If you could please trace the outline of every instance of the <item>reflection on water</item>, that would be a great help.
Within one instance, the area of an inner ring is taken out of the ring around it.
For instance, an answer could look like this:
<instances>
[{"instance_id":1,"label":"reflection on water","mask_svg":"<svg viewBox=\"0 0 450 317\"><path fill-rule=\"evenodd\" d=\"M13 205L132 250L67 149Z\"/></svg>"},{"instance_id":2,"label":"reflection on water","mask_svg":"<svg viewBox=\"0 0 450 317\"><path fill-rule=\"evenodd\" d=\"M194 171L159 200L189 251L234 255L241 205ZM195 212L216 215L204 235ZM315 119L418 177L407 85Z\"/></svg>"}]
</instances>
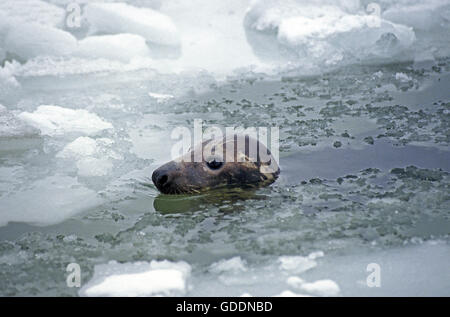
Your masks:
<instances>
[{"instance_id":1,"label":"reflection on water","mask_svg":"<svg viewBox=\"0 0 450 317\"><path fill-rule=\"evenodd\" d=\"M155 210L163 214L170 214L177 213L201 211L214 206L218 208L220 212L236 212L244 210L244 208L238 206L239 202L243 202L248 199L259 200L270 199L270 196L259 194L253 189L228 188L212 190L202 195L169 195L159 194L154 200L153 206Z\"/></svg>"}]
</instances>

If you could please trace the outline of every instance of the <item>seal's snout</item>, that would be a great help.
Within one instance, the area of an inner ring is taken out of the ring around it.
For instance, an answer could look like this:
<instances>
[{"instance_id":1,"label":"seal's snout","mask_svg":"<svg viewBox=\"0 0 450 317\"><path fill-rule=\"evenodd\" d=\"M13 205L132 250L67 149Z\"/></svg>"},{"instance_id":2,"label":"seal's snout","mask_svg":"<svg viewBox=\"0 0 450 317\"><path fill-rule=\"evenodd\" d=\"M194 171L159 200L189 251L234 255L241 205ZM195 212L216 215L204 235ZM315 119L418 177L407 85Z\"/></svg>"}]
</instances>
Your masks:
<instances>
[{"instance_id":1,"label":"seal's snout","mask_svg":"<svg viewBox=\"0 0 450 317\"><path fill-rule=\"evenodd\" d=\"M157 170L153 172L152 176L152 180L155 185L157 188L161 188L168 183L168 180L169 178L167 174Z\"/></svg>"},{"instance_id":2,"label":"seal's snout","mask_svg":"<svg viewBox=\"0 0 450 317\"><path fill-rule=\"evenodd\" d=\"M171 187L172 187L172 181L175 176L174 175L176 168L175 164L172 162L170 162L158 168L153 172L152 176L152 180L155 185L158 189L159 190L164 193L168 193L169 192Z\"/></svg>"}]
</instances>

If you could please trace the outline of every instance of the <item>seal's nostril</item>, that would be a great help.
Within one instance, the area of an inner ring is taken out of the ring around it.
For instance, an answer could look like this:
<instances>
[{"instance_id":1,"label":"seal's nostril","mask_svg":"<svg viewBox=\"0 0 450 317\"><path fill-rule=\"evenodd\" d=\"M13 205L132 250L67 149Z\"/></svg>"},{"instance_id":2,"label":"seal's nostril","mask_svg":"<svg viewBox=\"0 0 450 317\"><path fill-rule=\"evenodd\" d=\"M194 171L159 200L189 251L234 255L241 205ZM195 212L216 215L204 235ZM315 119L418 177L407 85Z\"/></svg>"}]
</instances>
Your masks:
<instances>
[{"instance_id":1,"label":"seal's nostril","mask_svg":"<svg viewBox=\"0 0 450 317\"><path fill-rule=\"evenodd\" d=\"M165 175L160 176L157 181L159 185L159 186L163 186L168 180L168 176L164 174Z\"/></svg>"},{"instance_id":2,"label":"seal's nostril","mask_svg":"<svg viewBox=\"0 0 450 317\"><path fill-rule=\"evenodd\" d=\"M170 168L170 166L164 166L155 170L152 175L152 180L156 187L161 191L163 191L163 189L167 189L170 187L172 180L172 174L173 174Z\"/></svg>"}]
</instances>

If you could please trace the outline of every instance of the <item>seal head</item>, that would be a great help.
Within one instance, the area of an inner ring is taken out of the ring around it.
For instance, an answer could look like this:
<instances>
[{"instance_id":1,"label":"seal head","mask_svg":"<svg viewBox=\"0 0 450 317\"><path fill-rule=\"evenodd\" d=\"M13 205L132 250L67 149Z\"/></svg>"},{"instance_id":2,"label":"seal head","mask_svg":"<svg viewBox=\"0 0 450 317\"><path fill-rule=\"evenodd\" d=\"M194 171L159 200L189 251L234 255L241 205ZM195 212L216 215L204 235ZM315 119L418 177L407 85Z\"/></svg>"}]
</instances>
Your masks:
<instances>
[{"instance_id":1,"label":"seal head","mask_svg":"<svg viewBox=\"0 0 450 317\"><path fill-rule=\"evenodd\" d=\"M154 171L152 175L152 180L158 190L165 194L181 194L198 193L221 187L256 187L267 186L276 180L280 172L278 164L268 149L260 142L249 136L232 135L231 137L224 137L220 139L213 139L203 142L179 158L165 164Z\"/></svg>"}]
</instances>

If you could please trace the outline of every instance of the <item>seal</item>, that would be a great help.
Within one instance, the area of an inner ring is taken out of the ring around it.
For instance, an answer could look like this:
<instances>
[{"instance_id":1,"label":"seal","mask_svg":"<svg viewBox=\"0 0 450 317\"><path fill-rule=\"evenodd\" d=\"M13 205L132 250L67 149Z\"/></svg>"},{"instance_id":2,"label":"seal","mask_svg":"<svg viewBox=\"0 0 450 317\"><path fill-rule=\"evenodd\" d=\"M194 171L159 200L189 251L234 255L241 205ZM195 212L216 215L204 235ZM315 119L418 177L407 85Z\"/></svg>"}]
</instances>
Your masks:
<instances>
[{"instance_id":1,"label":"seal","mask_svg":"<svg viewBox=\"0 0 450 317\"><path fill-rule=\"evenodd\" d=\"M236 134L226 137L204 141L180 157L163 165L155 170L152 175L152 181L162 194L188 194L199 193L223 187L230 187L253 188L270 185L278 178L280 171L278 164L270 151L260 142L248 135L241 135Z\"/></svg>"}]
</instances>

